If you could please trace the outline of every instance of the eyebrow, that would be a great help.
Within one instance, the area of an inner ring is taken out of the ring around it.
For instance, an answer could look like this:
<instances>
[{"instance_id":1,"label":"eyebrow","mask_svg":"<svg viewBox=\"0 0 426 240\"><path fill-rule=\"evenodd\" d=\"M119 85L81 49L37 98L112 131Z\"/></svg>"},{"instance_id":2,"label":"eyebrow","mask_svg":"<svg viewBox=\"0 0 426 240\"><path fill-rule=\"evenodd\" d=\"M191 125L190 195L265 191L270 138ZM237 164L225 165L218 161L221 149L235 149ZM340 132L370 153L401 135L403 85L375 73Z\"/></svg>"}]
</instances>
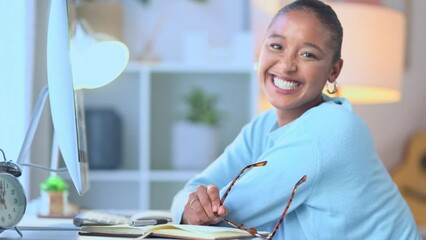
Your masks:
<instances>
[{"instance_id":1,"label":"eyebrow","mask_svg":"<svg viewBox=\"0 0 426 240\"><path fill-rule=\"evenodd\" d=\"M325 54L324 53L320 47L312 43L306 42L304 42L304 45L317 49L319 51L320 51L321 54Z\"/></svg>"},{"instance_id":2,"label":"eyebrow","mask_svg":"<svg viewBox=\"0 0 426 240\"><path fill-rule=\"evenodd\" d=\"M282 35L278 34L274 34L276 33L272 34L267 38L276 38L285 39L286 37Z\"/></svg>"},{"instance_id":3,"label":"eyebrow","mask_svg":"<svg viewBox=\"0 0 426 240\"><path fill-rule=\"evenodd\" d=\"M317 49L322 54L324 54L323 50L318 46L312 43L308 42L306 42L302 43L306 46L307 46ZM275 38L282 39L286 39L286 37L282 35L278 34L274 34L276 33L272 34L267 38Z\"/></svg>"}]
</instances>

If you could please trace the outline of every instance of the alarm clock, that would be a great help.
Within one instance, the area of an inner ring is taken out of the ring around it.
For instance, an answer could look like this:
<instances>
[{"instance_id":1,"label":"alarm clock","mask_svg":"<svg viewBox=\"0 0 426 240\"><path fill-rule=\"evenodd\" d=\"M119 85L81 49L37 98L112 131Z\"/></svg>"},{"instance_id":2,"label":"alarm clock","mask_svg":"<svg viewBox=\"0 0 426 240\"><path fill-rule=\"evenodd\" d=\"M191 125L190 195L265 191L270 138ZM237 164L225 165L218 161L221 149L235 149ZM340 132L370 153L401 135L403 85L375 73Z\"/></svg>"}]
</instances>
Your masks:
<instances>
[{"instance_id":1,"label":"alarm clock","mask_svg":"<svg viewBox=\"0 0 426 240\"><path fill-rule=\"evenodd\" d=\"M4 161L0 163L0 232L6 229L14 228L20 233L16 227L16 226L21 220L25 213L27 203L25 194L22 186L18 179L21 174L21 171L18 165L10 161L6 161L6 159L3 150L0 149L4 157Z\"/></svg>"}]
</instances>

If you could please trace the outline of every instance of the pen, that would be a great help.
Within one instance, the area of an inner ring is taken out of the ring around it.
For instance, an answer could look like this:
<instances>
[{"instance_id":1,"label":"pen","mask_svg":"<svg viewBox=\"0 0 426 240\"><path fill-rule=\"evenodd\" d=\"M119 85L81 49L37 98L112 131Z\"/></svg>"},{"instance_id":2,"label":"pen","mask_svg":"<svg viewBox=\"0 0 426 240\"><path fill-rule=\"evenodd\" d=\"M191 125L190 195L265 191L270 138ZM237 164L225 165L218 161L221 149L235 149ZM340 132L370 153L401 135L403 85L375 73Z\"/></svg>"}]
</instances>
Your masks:
<instances>
[{"instance_id":1,"label":"pen","mask_svg":"<svg viewBox=\"0 0 426 240\"><path fill-rule=\"evenodd\" d=\"M160 218L158 219L142 219L131 221L129 225L131 226L135 226L135 227L151 225L165 224L171 221L167 218Z\"/></svg>"}]
</instances>

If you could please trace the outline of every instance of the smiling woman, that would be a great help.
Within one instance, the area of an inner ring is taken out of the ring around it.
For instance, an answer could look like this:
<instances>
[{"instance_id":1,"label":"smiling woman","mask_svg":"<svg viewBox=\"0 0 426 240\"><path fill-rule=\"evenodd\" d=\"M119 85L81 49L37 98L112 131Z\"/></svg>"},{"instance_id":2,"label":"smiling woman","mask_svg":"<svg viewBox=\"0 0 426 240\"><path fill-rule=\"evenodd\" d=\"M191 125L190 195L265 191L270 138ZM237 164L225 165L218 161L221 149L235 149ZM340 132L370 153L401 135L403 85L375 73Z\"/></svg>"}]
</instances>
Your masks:
<instances>
[{"instance_id":1,"label":"smiling woman","mask_svg":"<svg viewBox=\"0 0 426 240\"><path fill-rule=\"evenodd\" d=\"M334 10L323 2L314 0L297 0L278 11L268 27L260 52L257 71L259 83L268 100L274 108L259 115L246 125L235 139L218 158L201 173L189 181L175 197L172 208L174 220L183 223L199 225L222 225L226 224L245 229L256 236L257 229L271 232L269 239L276 233L277 239L420 239L412 213L378 157L370 131L365 123L353 110L349 100L340 97L332 98L321 93L327 82L334 84L343 66L341 55L343 28ZM255 166L266 160L268 165L243 173L238 172L246 166ZM283 224L274 224L284 219ZM228 194L232 186L232 194Z\"/></svg>"},{"instance_id":2,"label":"smiling woman","mask_svg":"<svg viewBox=\"0 0 426 240\"><path fill-rule=\"evenodd\" d=\"M260 53L259 60L258 76L260 83L267 98L273 107L277 109L279 125L282 126L298 117L309 109L320 104L323 100L321 94L322 90L327 82L334 83L339 74L343 64L343 60L340 57L341 38L339 34L326 30L332 25L330 19L326 26L323 22L319 21L317 16L312 14L307 14L303 11L290 11L282 15L278 15L273 20L268 30Z\"/></svg>"}]
</instances>

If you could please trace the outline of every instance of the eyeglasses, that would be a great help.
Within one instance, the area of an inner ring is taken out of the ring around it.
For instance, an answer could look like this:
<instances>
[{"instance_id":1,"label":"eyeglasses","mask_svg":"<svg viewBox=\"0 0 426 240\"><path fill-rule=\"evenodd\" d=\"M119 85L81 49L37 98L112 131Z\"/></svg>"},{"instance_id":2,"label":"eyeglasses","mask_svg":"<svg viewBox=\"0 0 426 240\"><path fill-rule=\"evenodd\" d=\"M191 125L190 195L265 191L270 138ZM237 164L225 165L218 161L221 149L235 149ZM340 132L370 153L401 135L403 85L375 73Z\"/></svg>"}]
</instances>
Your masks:
<instances>
[{"instance_id":1,"label":"eyeglasses","mask_svg":"<svg viewBox=\"0 0 426 240\"><path fill-rule=\"evenodd\" d=\"M305 174L295 185L293 189L292 193L282 214L280 218L276 224L272 232L271 232L266 235L264 233L260 232L255 228L247 228L242 224L236 223L218 215L215 215L225 222L234 227L248 232L255 237L263 239L268 239L268 240L272 239L284 219L292 201L295 194L298 186L306 181L307 177ZM232 188L240 177L242 176L244 172L252 168L257 167L261 167L266 165L268 161L263 161L257 163L251 164L242 169L240 173L237 176L232 182L222 197L220 201L220 206L222 206Z\"/></svg>"}]
</instances>

